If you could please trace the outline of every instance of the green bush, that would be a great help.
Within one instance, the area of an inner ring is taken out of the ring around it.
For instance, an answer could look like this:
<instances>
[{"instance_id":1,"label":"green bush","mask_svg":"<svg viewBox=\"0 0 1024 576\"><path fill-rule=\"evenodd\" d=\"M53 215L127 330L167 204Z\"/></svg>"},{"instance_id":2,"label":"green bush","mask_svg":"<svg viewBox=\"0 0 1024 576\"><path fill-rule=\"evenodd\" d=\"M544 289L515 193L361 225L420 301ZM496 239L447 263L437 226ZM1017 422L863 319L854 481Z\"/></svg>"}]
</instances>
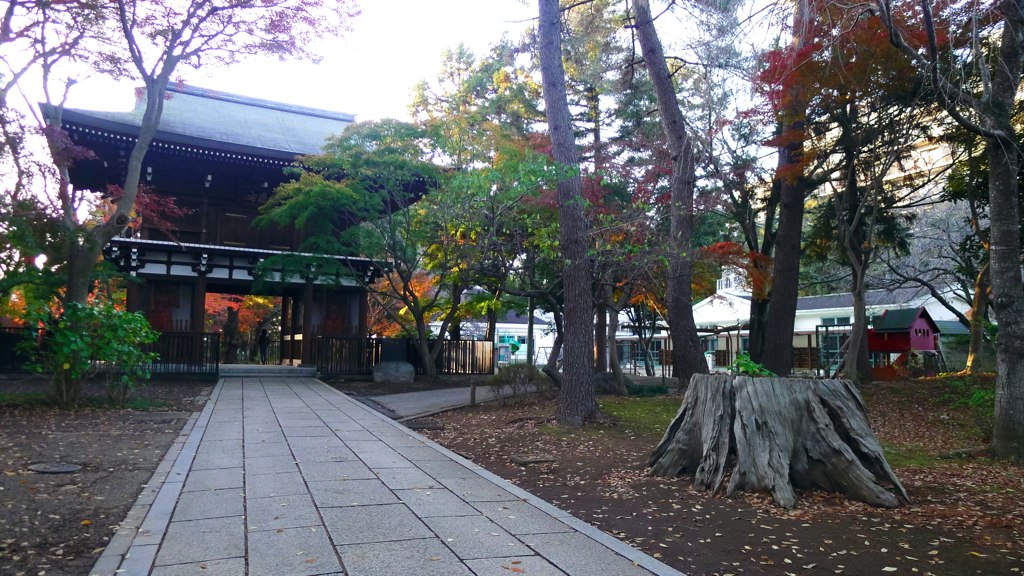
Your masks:
<instances>
[{"instance_id":1,"label":"green bush","mask_svg":"<svg viewBox=\"0 0 1024 576\"><path fill-rule=\"evenodd\" d=\"M55 399L62 404L77 405L81 396L81 384L88 377L102 370L110 403L122 407L138 379L150 378L145 366L157 359L157 354L142 351L142 344L156 342L158 335L141 314L122 311L109 304L95 305L68 303L60 316L55 316L46 308L38 307L26 314L30 325L43 325L47 333L41 346L36 345L34 334L20 346L35 359L26 366L35 372L52 374Z\"/></svg>"},{"instance_id":2,"label":"green bush","mask_svg":"<svg viewBox=\"0 0 1024 576\"><path fill-rule=\"evenodd\" d=\"M496 397L500 392L507 392L510 399L517 399L534 390L538 392L546 392L550 386L550 379L534 365L527 363L513 363L500 368L497 374L487 380L485 385L493 388Z\"/></svg>"},{"instance_id":3,"label":"green bush","mask_svg":"<svg viewBox=\"0 0 1024 576\"><path fill-rule=\"evenodd\" d=\"M753 376L758 377L777 377L777 375L767 369L761 364L753 362L750 358L748 354L744 353L738 355L734 362L730 367L730 371L734 372L739 375Z\"/></svg>"}]
</instances>

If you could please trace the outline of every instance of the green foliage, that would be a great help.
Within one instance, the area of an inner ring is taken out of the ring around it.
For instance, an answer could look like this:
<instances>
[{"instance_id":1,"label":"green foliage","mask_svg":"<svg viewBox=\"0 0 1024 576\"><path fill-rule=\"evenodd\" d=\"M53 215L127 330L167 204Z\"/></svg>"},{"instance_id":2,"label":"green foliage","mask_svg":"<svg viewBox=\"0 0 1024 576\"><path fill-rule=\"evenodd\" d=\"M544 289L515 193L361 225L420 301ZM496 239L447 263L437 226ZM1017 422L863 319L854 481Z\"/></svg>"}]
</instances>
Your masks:
<instances>
[{"instance_id":1,"label":"green foliage","mask_svg":"<svg viewBox=\"0 0 1024 576\"><path fill-rule=\"evenodd\" d=\"M664 433L679 409L680 399L671 397L641 398L603 397L598 400L603 413L616 421L618 429L627 434L659 436Z\"/></svg>"},{"instance_id":2,"label":"green foliage","mask_svg":"<svg viewBox=\"0 0 1024 576\"><path fill-rule=\"evenodd\" d=\"M500 368L497 374L488 379L485 385L494 388L495 393L506 393L514 400L534 391L545 392L550 388L551 381L536 366L526 363L514 363Z\"/></svg>"},{"instance_id":3,"label":"green foliage","mask_svg":"<svg viewBox=\"0 0 1024 576\"><path fill-rule=\"evenodd\" d=\"M134 398L124 403L123 407L127 409L145 411L154 408L161 408L166 407L170 404L166 401L160 400L155 400L147 398Z\"/></svg>"},{"instance_id":4,"label":"green foliage","mask_svg":"<svg viewBox=\"0 0 1024 576\"><path fill-rule=\"evenodd\" d=\"M936 398L935 403L947 404L951 407L968 407L984 418L991 418L994 414L995 392L994 385L986 385L976 379L966 377L947 380L952 387L951 391Z\"/></svg>"},{"instance_id":5,"label":"green foliage","mask_svg":"<svg viewBox=\"0 0 1024 576\"><path fill-rule=\"evenodd\" d=\"M910 466L921 467L928 467L941 465L945 463L941 460L929 455L923 447L914 445L899 445L886 442L881 442L887 463L894 469Z\"/></svg>"},{"instance_id":6,"label":"green foliage","mask_svg":"<svg viewBox=\"0 0 1024 576\"><path fill-rule=\"evenodd\" d=\"M730 367L730 371L740 375L759 377L777 377L777 375L764 367L764 365L752 361L747 353L743 353L738 355L734 362Z\"/></svg>"},{"instance_id":7,"label":"green foliage","mask_svg":"<svg viewBox=\"0 0 1024 576\"><path fill-rule=\"evenodd\" d=\"M627 391L630 397L637 398L650 398L668 395L669 390L666 386L658 385L626 385Z\"/></svg>"},{"instance_id":8,"label":"green foliage","mask_svg":"<svg viewBox=\"0 0 1024 576\"><path fill-rule=\"evenodd\" d=\"M67 304L61 316L55 316L45 307L32 307L26 317L30 325L45 326L46 336L42 346L36 346L34 334L19 346L35 359L26 366L36 372L53 374L55 398L62 404L75 404L80 400L81 382L96 371L102 369L105 375L109 402L122 406L139 378L150 378L146 366L157 358L158 354L143 351L143 344L156 342L158 335L141 314L122 311L110 304L92 305L71 302Z\"/></svg>"}]
</instances>

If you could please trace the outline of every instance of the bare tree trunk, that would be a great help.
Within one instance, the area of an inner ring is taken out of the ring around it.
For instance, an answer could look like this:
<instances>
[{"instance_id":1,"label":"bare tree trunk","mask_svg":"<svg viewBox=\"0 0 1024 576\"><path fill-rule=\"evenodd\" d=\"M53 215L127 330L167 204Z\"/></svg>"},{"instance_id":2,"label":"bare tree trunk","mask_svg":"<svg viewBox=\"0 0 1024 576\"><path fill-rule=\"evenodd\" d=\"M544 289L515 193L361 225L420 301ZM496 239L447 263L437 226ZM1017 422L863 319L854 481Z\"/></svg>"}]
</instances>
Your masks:
<instances>
[{"instance_id":1,"label":"bare tree trunk","mask_svg":"<svg viewBox=\"0 0 1024 576\"><path fill-rule=\"evenodd\" d=\"M1024 461L1024 361L1024 288L1021 271L1020 222L1017 192L1017 179L1019 172L1018 151L999 141L987 141L990 168L989 172L990 236L990 262L989 271L992 288L992 305L998 325L994 438L992 452L999 457ZM1017 18L1007 18L1006 28L1017 28L1015 34L1021 34L1020 11ZM1008 133L1013 133L1006 107L1006 124L1001 127ZM1019 84L1020 70L1019 63L1016 76ZM1003 50L1007 47L1004 33ZM1020 10L1020 6L1014 3L1014 9ZM1005 101L1013 102L1012 96ZM1017 50L1024 48L1015 44Z\"/></svg>"},{"instance_id":2,"label":"bare tree trunk","mask_svg":"<svg viewBox=\"0 0 1024 576\"><path fill-rule=\"evenodd\" d=\"M867 347L866 304L865 295L866 289L865 266L853 264L851 268L853 279L851 289L854 308L853 317L853 323L849 346L845 357L846 361L844 371L846 378L861 384L871 381L869 354ZM865 371L865 360L869 360Z\"/></svg>"},{"instance_id":3,"label":"bare tree trunk","mask_svg":"<svg viewBox=\"0 0 1024 576\"><path fill-rule=\"evenodd\" d=\"M430 348L429 344L427 328L421 317L416 317L416 324L417 333L416 344L416 348L423 365L425 379L435 379L437 376L435 357ZM441 343L437 342L435 348L439 350Z\"/></svg>"},{"instance_id":4,"label":"bare tree trunk","mask_svg":"<svg viewBox=\"0 0 1024 576\"><path fill-rule=\"evenodd\" d=\"M563 380L559 395L556 419L562 426L580 426L585 419L601 418L593 384L594 346L592 316L593 312L592 279L587 247L587 223L585 218L580 177L576 176L557 183L557 197L561 248L564 261L562 271L565 293L572 296L565 300L564 313L565 346ZM571 114L567 102L561 44L560 10L558 0L540 0L538 29L540 62L547 119L554 160L566 166L575 167L579 165Z\"/></svg>"},{"instance_id":5,"label":"bare tree trunk","mask_svg":"<svg viewBox=\"0 0 1024 576\"><path fill-rule=\"evenodd\" d=\"M694 249L692 245L695 173L695 160L692 142L677 100L675 88L668 70L660 40L657 35L647 0L635 0L634 7L636 14L635 29L656 97L664 131L666 135L673 162L671 180L669 270L666 295L667 319L673 343L672 358L673 375L686 382L693 374L707 373L708 369L701 352L692 310L692 266Z\"/></svg>"},{"instance_id":6,"label":"bare tree trunk","mask_svg":"<svg viewBox=\"0 0 1024 576\"><path fill-rule=\"evenodd\" d=\"M982 268L977 277L975 283L971 309L970 336L968 356L965 371L972 375L980 373L982 369L980 358L983 354L985 323L985 315L989 302L990 295L989 276L989 265L987 262Z\"/></svg>"},{"instance_id":7,"label":"bare tree trunk","mask_svg":"<svg viewBox=\"0 0 1024 576\"><path fill-rule=\"evenodd\" d=\"M750 306L748 330L749 338L749 354L752 361L756 363L762 363L764 344L766 335L767 315L770 301L768 299L760 300L752 296Z\"/></svg>"},{"instance_id":8,"label":"bare tree trunk","mask_svg":"<svg viewBox=\"0 0 1024 576\"><path fill-rule=\"evenodd\" d=\"M533 365L535 364L535 350L534 329L535 319L534 321L535 307L534 299L531 295L528 299L528 316L527 339L527 360L528 364Z\"/></svg>"},{"instance_id":9,"label":"bare tree trunk","mask_svg":"<svg viewBox=\"0 0 1024 576\"><path fill-rule=\"evenodd\" d=\"M793 366L793 332L797 305L802 231L806 185L801 174L797 175L790 174L792 167L802 163L803 156L803 135L805 131L806 106L801 88L795 83L789 95L788 104L784 112L786 132L792 134L787 145L779 150L780 160L781 185L778 224L775 242L775 258L772 282L771 301L768 311L763 352L764 366L781 377L790 374ZM808 9L807 0L796 0L794 11L794 47L800 49L806 46L805 30Z\"/></svg>"},{"instance_id":10,"label":"bare tree trunk","mask_svg":"<svg viewBox=\"0 0 1024 576\"><path fill-rule=\"evenodd\" d=\"M599 373L607 371L608 367L607 349L609 345L608 341L606 337L608 324L608 306L602 301L598 301L596 307L595 340L595 354L596 358L595 363L594 372Z\"/></svg>"},{"instance_id":11,"label":"bare tree trunk","mask_svg":"<svg viewBox=\"0 0 1024 576\"><path fill-rule=\"evenodd\" d=\"M617 346L617 332L619 324L618 317L618 312L621 307L621 303L615 306L608 306L609 318L606 329L607 333L608 355L610 369L613 375L617 394L622 397L628 397L629 393L626 387L618 355ZM606 298L613 301L614 295L611 285L606 288ZM628 300L628 296L625 292L622 297L622 300Z\"/></svg>"}]
</instances>

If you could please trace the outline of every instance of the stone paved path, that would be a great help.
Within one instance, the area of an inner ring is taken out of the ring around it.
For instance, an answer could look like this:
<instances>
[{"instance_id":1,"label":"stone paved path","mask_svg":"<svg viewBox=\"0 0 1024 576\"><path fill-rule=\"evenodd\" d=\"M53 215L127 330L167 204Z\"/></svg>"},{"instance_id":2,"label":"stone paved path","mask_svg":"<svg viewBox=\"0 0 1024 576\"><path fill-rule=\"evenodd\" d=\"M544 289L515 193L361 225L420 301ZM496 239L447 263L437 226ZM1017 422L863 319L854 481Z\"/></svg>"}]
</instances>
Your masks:
<instances>
[{"instance_id":1,"label":"stone paved path","mask_svg":"<svg viewBox=\"0 0 1024 576\"><path fill-rule=\"evenodd\" d=\"M469 406L471 398L471 387L466 387L442 389L375 396L368 397L368 399L379 404L400 418L433 413ZM512 392L506 388L498 390L488 386L478 386L476 390L476 402L487 402L511 396ZM528 392L536 391L534 387L529 386Z\"/></svg>"},{"instance_id":2,"label":"stone paved path","mask_svg":"<svg viewBox=\"0 0 1024 576\"><path fill-rule=\"evenodd\" d=\"M93 569L95 575L309 576L333 574L355 576L505 576L520 572L528 576L605 574L619 576L679 573L382 416L312 378L225 378L219 383L205 409L191 420Z\"/></svg>"}]
</instances>

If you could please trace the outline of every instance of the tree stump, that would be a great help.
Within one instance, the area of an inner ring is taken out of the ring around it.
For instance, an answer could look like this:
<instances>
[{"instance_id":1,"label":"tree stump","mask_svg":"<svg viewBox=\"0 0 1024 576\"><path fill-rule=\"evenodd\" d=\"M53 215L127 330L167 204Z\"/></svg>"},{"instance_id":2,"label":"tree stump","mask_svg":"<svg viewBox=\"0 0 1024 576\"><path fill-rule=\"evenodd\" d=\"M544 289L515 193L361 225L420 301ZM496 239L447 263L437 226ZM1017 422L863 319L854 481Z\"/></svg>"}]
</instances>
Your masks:
<instances>
[{"instance_id":1,"label":"tree stump","mask_svg":"<svg viewBox=\"0 0 1024 576\"><path fill-rule=\"evenodd\" d=\"M654 475L668 477L694 474L694 487L717 494L721 490L727 474L731 475L725 492L728 497L738 490L766 490L783 508L793 508L797 501L795 488L838 492L875 506L891 508L910 503L909 497L884 458L883 451L868 422L863 400L851 381L742 377L696 374L692 378L679 410L660 443L647 462Z\"/></svg>"}]
</instances>

